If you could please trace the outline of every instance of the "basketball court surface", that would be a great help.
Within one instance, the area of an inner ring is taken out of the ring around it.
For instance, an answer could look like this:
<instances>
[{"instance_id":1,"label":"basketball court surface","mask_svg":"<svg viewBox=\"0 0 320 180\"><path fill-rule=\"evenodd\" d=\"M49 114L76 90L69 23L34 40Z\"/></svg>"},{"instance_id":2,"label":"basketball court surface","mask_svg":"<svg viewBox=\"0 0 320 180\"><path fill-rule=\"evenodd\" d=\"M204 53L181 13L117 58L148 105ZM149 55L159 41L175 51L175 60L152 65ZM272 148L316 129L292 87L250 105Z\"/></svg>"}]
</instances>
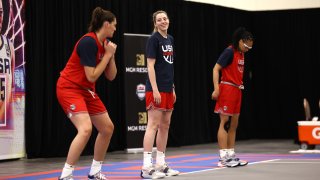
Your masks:
<instances>
[{"instance_id":1,"label":"basketball court surface","mask_svg":"<svg viewBox=\"0 0 320 180\"><path fill-rule=\"evenodd\" d=\"M320 153L290 153L290 151L299 150L299 144L294 144L293 140L248 140L244 141L238 141L236 147L238 157L249 162L248 166L231 168L224 168L216 167L219 159L217 143L190 146L186 146L175 148L168 148L166 153L167 161L172 168L181 171L180 176L168 177L164 179L199 180L219 179L228 180L279 180L316 180L320 179ZM66 158L48 158L46 159L25 159L6 161L0 161L0 180L51 180L56 179L60 174ZM108 179L140 179L140 171L142 164L142 153L130 154L123 151L109 152L103 165L103 172L107 175ZM92 160L92 156L82 156L75 170L74 175L74 179L86 179Z\"/></svg>"}]
</instances>

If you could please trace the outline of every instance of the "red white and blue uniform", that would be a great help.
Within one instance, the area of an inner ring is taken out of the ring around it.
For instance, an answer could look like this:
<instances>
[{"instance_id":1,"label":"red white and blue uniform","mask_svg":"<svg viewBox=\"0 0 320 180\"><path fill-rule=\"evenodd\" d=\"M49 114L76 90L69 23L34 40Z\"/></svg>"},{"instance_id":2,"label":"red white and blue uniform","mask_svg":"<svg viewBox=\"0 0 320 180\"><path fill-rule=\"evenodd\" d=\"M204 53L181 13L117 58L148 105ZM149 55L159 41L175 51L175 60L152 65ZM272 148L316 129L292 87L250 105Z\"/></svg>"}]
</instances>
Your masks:
<instances>
[{"instance_id":1,"label":"red white and blue uniform","mask_svg":"<svg viewBox=\"0 0 320 180\"><path fill-rule=\"evenodd\" d=\"M146 108L148 109L153 108L161 110L173 110L173 95L174 73L174 65L173 67L174 59L174 40L171 35L167 35L167 38L163 37L159 32L154 32L149 38L147 42L146 49L146 57L148 58L155 59L155 64L154 66L157 86L161 96L161 104L157 105L154 101L151 84L148 75L146 82Z\"/></svg>"},{"instance_id":2,"label":"red white and blue uniform","mask_svg":"<svg viewBox=\"0 0 320 180\"><path fill-rule=\"evenodd\" d=\"M220 93L216 103L215 110L216 113L220 113L225 115L229 115L240 114L242 94L240 87L243 85L244 59L244 54L233 47L229 45L223 52L218 59L217 63L222 66L221 73L221 80L219 86Z\"/></svg>"},{"instance_id":3,"label":"red white and blue uniform","mask_svg":"<svg viewBox=\"0 0 320 180\"><path fill-rule=\"evenodd\" d=\"M77 42L71 55L65 67L61 72L57 84L57 94L58 100L60 104L65 112L69 117L74 113L87 112L91 115L95 115L100 114L106 112L106 108L95 91L95 82L89 82L85 74L84 66L94 67L99 64L105 52L103 45L99 41L95 33L91 32L86 34Z\"/></svg>"}]
</instances>

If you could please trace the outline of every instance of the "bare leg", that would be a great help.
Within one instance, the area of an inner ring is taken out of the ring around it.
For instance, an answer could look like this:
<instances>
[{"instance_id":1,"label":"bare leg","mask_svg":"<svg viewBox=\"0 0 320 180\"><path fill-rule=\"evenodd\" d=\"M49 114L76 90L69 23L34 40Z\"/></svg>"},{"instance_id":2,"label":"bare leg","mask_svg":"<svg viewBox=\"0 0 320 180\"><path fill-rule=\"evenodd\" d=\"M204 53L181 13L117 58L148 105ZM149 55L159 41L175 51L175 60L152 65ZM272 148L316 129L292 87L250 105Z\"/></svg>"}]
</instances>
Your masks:
<instances>
[{"instance_id":1,"label":"bare leg","mask_svg":"<svg viewBox=\"0 0 320 180\"><path fill-rule=\"evenodd\" d=\"M95 142L94 153L94 160L99 161L103 161L105 157L113 132L114 128L114 126L107 112L102 114L96 115L91 117L93 125L95 126L98 131L98 134Z\"/></svg>"},{"instance_id":2,"label":"bare leg","mask_svg":"<svg viewBox=\"0 0 320 180\"><path fill-rule=\"evenodd\" d=\"M146 152L152 152L152 150L155 138L156 133L158 129L159 125L162 115L163 112L158 110L151 109L149 110L148 111L148 119L147 128L145 134L143 144L145 153Z\"/></svg>"},{"instance_id":3,"label":"bare leg","mask_svg":"<svg viewBox=\"0 0 320 180\"><path fill-rule=\"evenodd\" d=\"M165 152L167 144L168 135L171 119L172 111L165 111L167 112L163 112L162 115L160 122L160 124L158 129L157 140L156 138L157 149L158 151Z\"/></svg>"},{"instance_id":4,"label":"bare leg","mask_svg":"<svg viewBox=\"0 0 320 180\"><path fill-rule=\"evenodd\" d=\"M79 158L89 139L92 132L92 126L90 118L88 114L89 113L81 113L73 115L71 118L70 117L72 123L73 123L76 128L78 132L76 136L73 140L70 146L66 162L70 165L75 165L77 162Z\"/></svg>"},{"instance_id":5,"label":"bare leg","mask_svg":"<svg viewBox=\"0 0 320 180\"><path fill-rule=\"evenodd\" d=\"M230 149L235 147L236 129L237 130L238 125L239 113L238 115L234 115L231 117L231 121L230 126L228 132L227 148Z\"/></svg>"},{"instance_id":6,"label":"bare leg","mask_svg":"<svg viewBox=\"0 0 320 180\"><path fill-rule=\"evenodd\" d=\"M229 116L221 114L220 115L220 123L218 133L218 140L219 148L222 149L227 149L228 145L228 133L225 129L224 127L227 122L228 122L229 118Z\"/></svg>"}]
</instances>

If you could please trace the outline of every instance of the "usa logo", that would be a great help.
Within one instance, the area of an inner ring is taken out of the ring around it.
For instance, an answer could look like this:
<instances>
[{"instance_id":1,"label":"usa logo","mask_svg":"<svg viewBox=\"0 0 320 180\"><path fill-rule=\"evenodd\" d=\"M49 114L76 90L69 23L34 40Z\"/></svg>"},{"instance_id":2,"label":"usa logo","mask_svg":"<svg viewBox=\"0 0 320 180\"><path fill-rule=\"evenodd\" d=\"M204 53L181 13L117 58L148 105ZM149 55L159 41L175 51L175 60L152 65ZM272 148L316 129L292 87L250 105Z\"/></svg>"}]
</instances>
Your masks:
<instances>
[{"instance_id":1,"label":"usa logo","mask_svg":"<svg viewBox=\"0 0 320 180\"><path fill-rule=\"evenodd\" d=\"M136 88L136 94L137 96L141 101L144 100L145 96L145 89L146 89L144 84L138 84Z\"/></svg>"},{"instance_id":2,"label":"usa logo","mask_svg":"<svg viewBox=\"0 0 320 180\"><path fill-rule=\"evenodd\" d=\"M162 46L163 56L164 60L170 64L173 64L173 49L172 45L162 45L161 48Z\"/></svg>"},{"instance_id":3,"label":"usa logo","mask_svg":"<svg viewBox=\"0 0 320 180\"><path fill-rule=\"evenodd\" d=\"M223 106L223 111L227 111L228 109L228 107L227 106Z\"/></svg>"},{"instance_id":4,"label":"usa logo","mask_svg":"<svg viewBox=\"0 0 320 180\"><path fill-rule=\"evenodd\" d=\"M243 73L244 69L244 60L243 59L239 59L238 62L238 71L242 73Z\"/></svg>"}]
</instances>

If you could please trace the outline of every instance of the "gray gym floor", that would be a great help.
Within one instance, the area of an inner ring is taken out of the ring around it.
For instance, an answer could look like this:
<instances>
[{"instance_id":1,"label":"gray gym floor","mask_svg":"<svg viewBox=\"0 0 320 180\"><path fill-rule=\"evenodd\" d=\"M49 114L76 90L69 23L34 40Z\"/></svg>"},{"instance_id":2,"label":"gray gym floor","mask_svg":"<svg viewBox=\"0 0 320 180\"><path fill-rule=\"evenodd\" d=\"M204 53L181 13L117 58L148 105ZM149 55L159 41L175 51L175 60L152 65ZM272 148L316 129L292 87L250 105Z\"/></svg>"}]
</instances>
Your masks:
<instances>
[{"instance_id":1,"label":"gray gym floor","mask_svg":"<svg viewBox=\"0 0 320 180\"><path fill-rule=\"evenodd\" d=\"M285 156L291 157L290 151L297 150L299 149L299 144L294 144L294 140L248 140L244 141L237 141L236 148L237 153L242 154L253 154L257 156L271 156L275 154L279 156L275 159L272 158L268 160L264 161L251 162L247 166L232 168L220 168L214 167L198 171L182 173L178 176L172 177L167 177L164 179L189 179L210 180L208 179L239 180L279 180L316 180L320 179L320 154L313 153L311 158L289 158ZM12 176L20 175L50 171L60 171L64 163L66 158L48 158L46 159L24 159L5 161L0 161L0 180L11 179L7 177ZM168 148L166 154L167 157L186 154L218 154L218 146L215 142L211 144L205 144L190 146L186 146L175 148ZM142 153L130 154L122 151L108 153L107 155L105 163L130 161L137 160L142 160ZM79 167L90 166L92 160L92 156L82 156L77 166ZM138 174L127 179L140 179ZM110 175L109 179L120 179ZM320 149L318 145L315 149ZM33 179L31 177L23 179ZM54 178L46 178L46 180ZM282 159L282 156L287 158Z\"/></svg>"}]
</instances>

